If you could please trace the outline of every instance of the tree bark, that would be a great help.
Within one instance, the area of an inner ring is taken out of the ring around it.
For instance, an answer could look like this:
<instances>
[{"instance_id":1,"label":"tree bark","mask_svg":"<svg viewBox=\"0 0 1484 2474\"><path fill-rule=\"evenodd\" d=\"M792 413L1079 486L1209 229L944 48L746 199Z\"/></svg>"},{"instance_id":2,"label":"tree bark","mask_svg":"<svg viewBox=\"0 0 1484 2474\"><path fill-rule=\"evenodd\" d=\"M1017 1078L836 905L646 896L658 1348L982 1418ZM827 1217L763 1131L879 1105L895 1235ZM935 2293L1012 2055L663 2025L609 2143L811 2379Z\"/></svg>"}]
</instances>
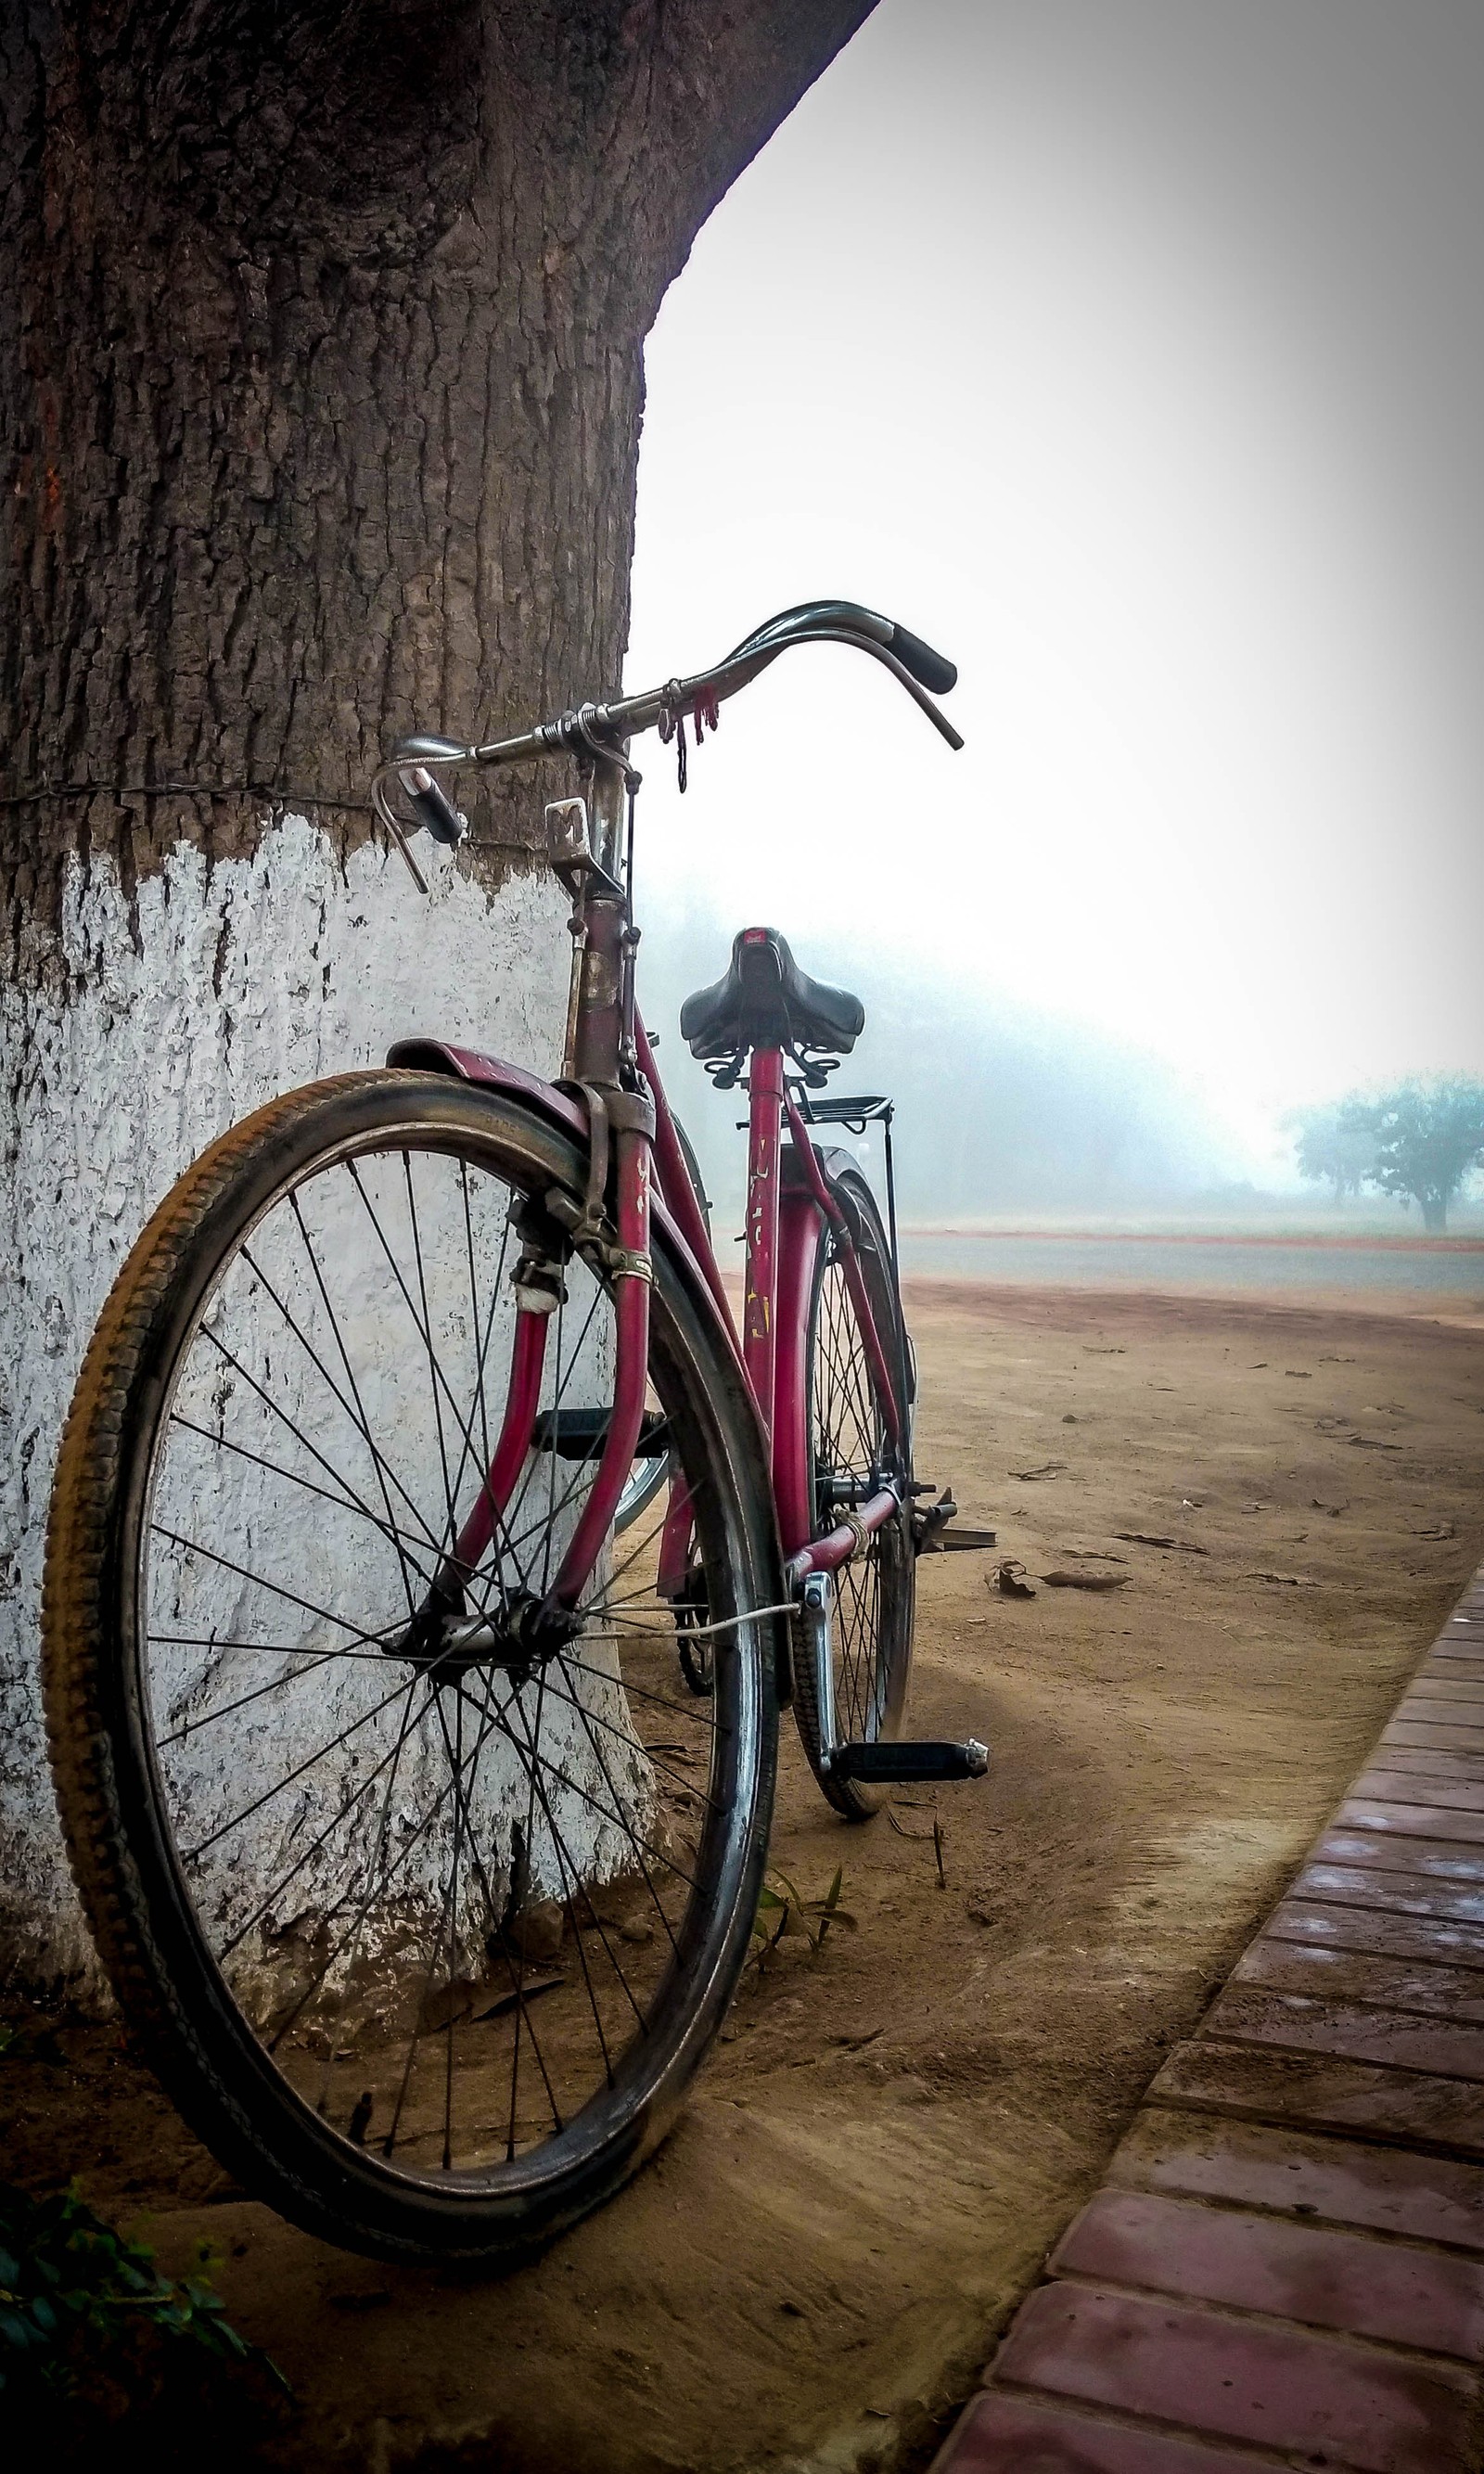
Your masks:
<instances>
[{"instance_id":1,"label":"tree bark","mask_svg":"<svg viewBox=\"0 0 1484 2474\"><path fill-rule=\"evenodd\" d=\"M425 914L357 803L380 753L411 726L484 737L618 686L626 633L645 336L707 212L869 10L863 0L14 0L0 17L0 124L11 179L0 212L0 490L8 581L0 599L0 934L4 934L8 1290L0 1336L0 1871L10 1885L9 1942L34 1975L80 1958L45 1779L34 1669L39 1544L59 1425L92 1319L118 1260L167 1182L221 1123L304 1074L371 1058L401 1029L441 1028L548 1062L564 990L563 903L528 866L530 786L474 794L474 853L442 868Z\"/></svg>"}]
</instances>

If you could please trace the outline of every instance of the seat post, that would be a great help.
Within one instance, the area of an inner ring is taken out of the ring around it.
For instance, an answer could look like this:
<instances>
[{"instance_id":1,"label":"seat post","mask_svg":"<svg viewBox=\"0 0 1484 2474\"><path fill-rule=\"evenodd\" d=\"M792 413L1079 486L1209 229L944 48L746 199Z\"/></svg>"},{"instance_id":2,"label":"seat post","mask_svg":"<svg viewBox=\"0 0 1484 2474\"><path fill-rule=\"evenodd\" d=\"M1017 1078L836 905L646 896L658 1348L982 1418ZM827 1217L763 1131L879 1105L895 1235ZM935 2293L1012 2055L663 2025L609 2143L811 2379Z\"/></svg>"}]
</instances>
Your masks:
<instances>
[{"instance_id":1,"label":"seat post","mask_svg":"<svg viewBox=\"0 0 1484 2474\"><path fill-rule=\"evenodd\" d=\"M743 1364L766 1432L771 1438L774 1415L779 1211L779 1169L783 1091L783 1055L780 1048L755 1049L750 1059L745 1295L742 1327Z\"/></svg>"}]
</instances>

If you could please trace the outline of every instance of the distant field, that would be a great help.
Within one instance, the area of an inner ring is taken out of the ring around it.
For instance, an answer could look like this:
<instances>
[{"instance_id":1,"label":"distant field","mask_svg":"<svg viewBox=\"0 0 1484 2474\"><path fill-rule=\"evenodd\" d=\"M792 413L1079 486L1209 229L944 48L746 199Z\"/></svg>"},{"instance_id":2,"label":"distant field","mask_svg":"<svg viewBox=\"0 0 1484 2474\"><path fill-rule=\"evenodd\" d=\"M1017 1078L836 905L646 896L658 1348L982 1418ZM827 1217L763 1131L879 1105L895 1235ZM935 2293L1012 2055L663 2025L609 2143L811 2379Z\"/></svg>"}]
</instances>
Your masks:
<instances>
[{"instance_id":1,"label":"distant field","mask_svg":"<svg viewBox=\"0 0 1484 2474\"><path fill-rule=\"evenodd\" d=\"M1434 1238L1163 1232L1144 1235L1133 1232L903 1230L901 1241L903 1269L920 1277L964 1278L1020 1285L1256 1294L1285 1291L1387 1295L1387 1303L1422 1300L1484 1304L1484 1238L1472 1235Z\"/></svg>"}]
</instances>

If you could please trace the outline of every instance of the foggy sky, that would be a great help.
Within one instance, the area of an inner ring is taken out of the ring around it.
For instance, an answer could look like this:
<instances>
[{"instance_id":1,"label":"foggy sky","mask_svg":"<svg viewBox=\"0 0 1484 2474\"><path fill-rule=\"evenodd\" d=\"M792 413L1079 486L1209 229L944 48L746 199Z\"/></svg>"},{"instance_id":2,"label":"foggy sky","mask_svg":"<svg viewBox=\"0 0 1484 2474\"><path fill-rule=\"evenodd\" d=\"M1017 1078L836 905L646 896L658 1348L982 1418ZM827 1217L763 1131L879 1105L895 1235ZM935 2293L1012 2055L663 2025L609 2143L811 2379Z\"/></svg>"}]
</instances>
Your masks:
<instances>
[{"instance_id":1,"label":"foggy sky","mask_svg":"<svg viewBox=\"0 0 1484 2474\"><path fill-rule=\"evenodd\" d=\"M795 653L725 711L718 743L699 751L684 803L652 741L640 814L639 910L662 936L693 910L783 926L807 964L812 932L852 959L861 995L891 961L934 987L1032 1006L1156 1055L1259 1171L1284 1107L1400 1070L1484 1066L1479 970L1484 380L1484 7L1476 0L886 0L704 230L650 339L629 680L636 687L715 658L766 614L812 594L840 592L901 617L961 663L951 713L970 744L954 758L874 665L827 649Z\"/></svg>"}]
</instances>

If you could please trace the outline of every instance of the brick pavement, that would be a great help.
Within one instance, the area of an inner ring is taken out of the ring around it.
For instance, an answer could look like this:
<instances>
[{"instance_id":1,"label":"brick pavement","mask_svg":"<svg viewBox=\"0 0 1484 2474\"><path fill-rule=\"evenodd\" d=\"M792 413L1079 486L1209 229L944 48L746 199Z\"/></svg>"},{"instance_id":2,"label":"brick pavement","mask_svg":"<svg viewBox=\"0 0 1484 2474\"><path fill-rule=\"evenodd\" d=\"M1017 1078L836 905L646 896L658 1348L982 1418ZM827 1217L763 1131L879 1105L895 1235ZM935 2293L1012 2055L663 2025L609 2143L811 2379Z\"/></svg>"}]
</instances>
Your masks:
<instances>
[{"instance_id":1,"label":"brick pavement","mask_svg":"<svg viewBox=\"0 0 1484 2474\"><path fill-rule=\"evenodd\" d=\"M1484 1565L1424 1659L1363 1773L1190 2040L1172 2051L1111 2162L1105 2184L1060 2239L931 2474L1256 2474L1261 2467L1329 2468L1345 2474L1479 2474L1484 2464Z\"/></svg>"}]
</instances>

